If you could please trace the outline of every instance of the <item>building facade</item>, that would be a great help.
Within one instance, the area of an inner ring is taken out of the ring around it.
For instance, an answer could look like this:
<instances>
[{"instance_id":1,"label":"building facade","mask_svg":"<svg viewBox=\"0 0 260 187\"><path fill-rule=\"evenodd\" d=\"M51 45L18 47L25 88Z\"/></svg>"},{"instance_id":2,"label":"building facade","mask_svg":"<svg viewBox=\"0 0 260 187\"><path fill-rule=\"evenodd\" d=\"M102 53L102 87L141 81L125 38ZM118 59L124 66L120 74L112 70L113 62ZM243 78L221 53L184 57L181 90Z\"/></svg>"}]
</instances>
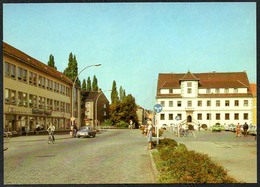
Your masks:
<instances>
[{"instance_id":1,"label":"building facade","mask_svg":"<svg viewBox=\"0 0 260 187\"><path fill-rule=\"evenodd\" d=\"M250 84L253 96L253 105L252 112L253 116L252 125L256 125L257 123L257 87L255 83L254 84Z\"/></svg>"},{"instance_id":2,"label":"building facade","mask_svg":"<svg viewBox=\"0 0 260 187\"><path fill-rule=\"evenodd\" d=\"M29 126L30 130L34 130L37 124L41 125L46 131L48 124L53 123L57 130L62 129L70 129L71 107L72 81L63 74L28 55L4 42L3 43L3 68L4 72L3 79L3 94L5 99L4 104L4 110L3 114L4 122L3 126L5 131L16 131L20 132L24 130L25 126ZM75 94L75 100L78 102L79 94ZM79 111L78 106L75 111ZM79 118L80 114L75 116ZM76 92L80 92L77 89Z\"/></svg>"},{"instance_id":3,"label":"building facade","mask_svg":"<svg viewBox=\"0 0 260 187\"><path fill-rule=\"evenodd\" d=\"M158 74L158 81L156 99L158 104L161 104L163 109L162 112L156 114L156 124L160 125L165 124L184 124L193 125L196 130L198 124L204 124L210 127L217 123L224 125L230 124L245 123L251 124L253 119L252 109L253 105L253 97L246 72L241 72L219 73L215 72L207 73L194 73L188 72L185 74L176 74L172 73L166 74Z\"/></svg>"},{"instance_id":4,"label":"building facade","mask_svg":"<svg viewBox=\"0 0 260 187\"><path fill-rule=\"evenodd\" d=\"M83 104L84 102L82 113L83 111L82 119L84 119L85 126L86 125L90 125L94 127L101 125L105 120L109 119L109 102L104 93L100 90L99 91L95 91L83 92L82 90L82 96L84 99Z\"/></svg>"}]
</instances>

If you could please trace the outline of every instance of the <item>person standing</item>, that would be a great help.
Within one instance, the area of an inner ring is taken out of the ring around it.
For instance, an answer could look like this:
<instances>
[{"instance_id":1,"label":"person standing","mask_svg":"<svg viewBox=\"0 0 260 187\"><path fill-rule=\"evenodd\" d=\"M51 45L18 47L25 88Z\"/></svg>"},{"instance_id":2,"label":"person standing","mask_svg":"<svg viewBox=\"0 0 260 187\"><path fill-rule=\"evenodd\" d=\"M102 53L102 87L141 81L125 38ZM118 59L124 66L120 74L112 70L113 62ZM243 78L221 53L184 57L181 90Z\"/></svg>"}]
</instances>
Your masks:
<instances>
[{"instance_id":1,"label":"person standing","mask_svg":"<svg viewBox=\"0 0 260 187\"><path fill-rule=\"evenodd\" d=\"M243 126L244 133L244 137L248 137L247 136L248 131L247 133L248 130L248 125L245 121L245 124Z\"/></svg>"},{"instance_id":2,"label":"person standing","mask_svg":"<svg viewBox=\"0 0 260 187\"><path fill-rule=\"evenodd\" d=\"M51 133L53 140L54 142L55 140L54 134L55 128L55 126L51 123L47 130L50 134Z\"/></svg>"},{"instance_id":3,"label":"person standing","mask_svg":"<svg viewBox=\"0 0 260 187\"><path fill-rule=\"evenodd\" d=\"M74 136L75 138L78 130L76 123L75 123L73 127L74 131Z\"/></svg>"},{"instance_id":4,"label":"person standing","mask_svg":"<svg viewBox=\"0 0 260 187\"><path fill-rule=\"evenodd\" d=\"M133 121L131 119L130 121L129 124L130 122L129 129L132 129L133 123Z\"/></svg>"},{"instance_id":5,"label":"person standing","mask_svg":"<svg viewBox=\"0 0 260 187\"><path fill-rule=\"evenodd\" d=\"M26 135L27 137L29 133L30 131L30 130L29 126L26 126L25 129Z\"/></svg>"},{"instance_id":6,"label":"person standing","mask_svg":"<svg viewBox=\"0 0 260 187\"><path fill-rule=\"evenodd\" d=\"M238 123L236 127L236 137L240 137L241 135L241 127L239 123Z\"/></svg>"},{"instance_id":7,"label":"person standing","mask_svg":"<svg viewBox=\"0 0 260 187\"><path fill-rule=\"evenodd\" d=\"M153 126L152 125L152 121L149 119L147 123L148 123L147 133L148 143L148 149L152 149L153 148L152 133Z\"/></svg>"}]
</instances>

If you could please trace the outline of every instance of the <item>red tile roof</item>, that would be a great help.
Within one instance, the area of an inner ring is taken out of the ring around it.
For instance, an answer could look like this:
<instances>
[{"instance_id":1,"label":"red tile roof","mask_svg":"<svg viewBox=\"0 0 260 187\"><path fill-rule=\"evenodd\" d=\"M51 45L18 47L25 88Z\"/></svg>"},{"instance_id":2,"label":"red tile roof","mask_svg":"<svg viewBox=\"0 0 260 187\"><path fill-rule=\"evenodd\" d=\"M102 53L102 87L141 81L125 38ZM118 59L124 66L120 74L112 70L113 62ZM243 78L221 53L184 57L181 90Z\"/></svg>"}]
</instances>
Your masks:
<instances>
[{"instance_id":1,"label":"red tile roof","mask_svg":"<svg viewBox=\"0 0 260 187\"><path fill-rule=\"evenodd\" d=\"M67 78L64 74L49 66L28 55L21 51L8 44L4 42L3 43L3 52L4 54L12 57L17 59L22 62L30 66L43 72L47 74L55 77L70 84L74 84L73 83L68 77Z\"/></svg>"},{"instance_id":2,"label":"red tile roof","mask_svg":"<svg viewBox=\"0 0 260 187\"><path fill-rule=\"evenodd\" d=\"M257 95L257 85L255 83L251 83L250 85L253 96L256 97Z\"/></svg>"},{"instance_id":3,"label":"red tile roof","mask_svg":"<svg viewBox=\"0 0 260 187\"><path fill-rule=\"evenodd\" d=\"M185 74L177 73L169 73L163 74L165 73L160 73L158 76L157 92L157 96L167 96L167 94L158 94L160 93L160 89L163 89L180 88L180 82L184 80L197 80L199 83L199 88L248 88L248 92L247 96L252 95L251 91L250 86L246 72L222 72L200 73L195 73L193 74L189 72ZM169 94L168 97L180 97L180 94ZM225 94L221 94L221 96L227 95ZM215 98L216 94L214 94ZM238 96L242 96L241 94Z\"/></svg>"}]
</instances>

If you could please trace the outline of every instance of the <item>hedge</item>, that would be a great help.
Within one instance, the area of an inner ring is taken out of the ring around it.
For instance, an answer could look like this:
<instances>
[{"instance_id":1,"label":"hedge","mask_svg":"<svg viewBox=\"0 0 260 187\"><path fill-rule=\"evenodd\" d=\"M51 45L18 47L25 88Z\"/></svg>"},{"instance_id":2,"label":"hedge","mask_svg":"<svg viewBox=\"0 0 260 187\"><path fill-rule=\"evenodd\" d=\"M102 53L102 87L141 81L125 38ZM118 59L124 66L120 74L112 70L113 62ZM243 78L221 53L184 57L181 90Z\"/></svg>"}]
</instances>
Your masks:
<instances>
[{"instance_id":1,"label":"hedge","mask_svg":"<svg viewBox=\"0 0 260 187\"><path fill-rule=\"evenodd\" d=\"M227 171L221 166L211 160L208 155L195 152L196 151L189 151L184 144L180 144L174 140L167 138L160 140L159 144L157 147L158 153L156 153L155 158L158 157L155 159L159 172L158 182L163 183L238 183L235 179L227 175Z\"/></svg>"}]
</instances>

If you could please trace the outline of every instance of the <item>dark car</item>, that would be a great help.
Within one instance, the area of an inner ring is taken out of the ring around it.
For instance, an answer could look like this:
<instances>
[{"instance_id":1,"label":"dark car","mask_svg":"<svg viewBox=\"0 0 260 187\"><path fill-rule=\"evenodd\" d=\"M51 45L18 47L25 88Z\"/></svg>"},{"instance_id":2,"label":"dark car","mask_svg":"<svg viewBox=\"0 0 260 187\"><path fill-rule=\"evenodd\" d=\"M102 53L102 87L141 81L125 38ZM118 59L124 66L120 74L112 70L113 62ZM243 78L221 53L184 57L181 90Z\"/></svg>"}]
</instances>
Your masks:
<instances>
[{"instance_id":1,"label":"dark car","mask_svg":"<svg viewBox=\"0 0 260 187\"><path fill-rule=\"evenodd\" d=\"M83 126L78 132L77 130L76 137L80 138L81 137L95 137L96 135L96 131L90 126Z\"/></svg>"}]
</instances>

